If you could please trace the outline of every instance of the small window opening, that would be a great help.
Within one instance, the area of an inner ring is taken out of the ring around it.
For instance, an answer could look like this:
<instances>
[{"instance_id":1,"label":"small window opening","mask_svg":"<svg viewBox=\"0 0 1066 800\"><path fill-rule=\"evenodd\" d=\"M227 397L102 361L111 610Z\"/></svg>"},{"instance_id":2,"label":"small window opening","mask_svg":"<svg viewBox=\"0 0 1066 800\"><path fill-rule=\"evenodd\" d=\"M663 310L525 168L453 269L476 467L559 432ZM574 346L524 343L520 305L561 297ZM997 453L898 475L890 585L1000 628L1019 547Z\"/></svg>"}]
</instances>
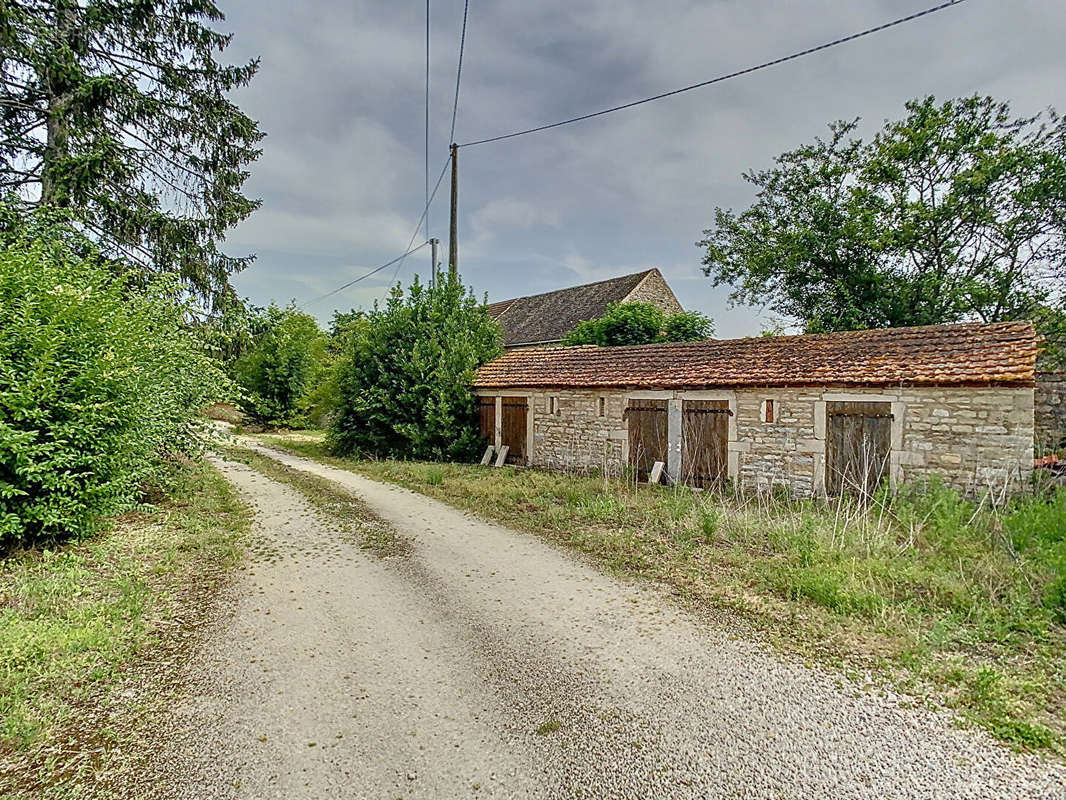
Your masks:
<instances>
[{"instance_id":1,"label":"small window opening","mask_svg":"<svg viewBox=\"0 0 1066 800\"><path fill-rule=\"evenodd\" d=\"M763 411L762 416L763 422L771 424L775 422L775 414L774 399L766 399L763 403Z\"/></svg>"},{"instance_id":2,"label":"small window opening","mask_svg":"<svg viewBox=\"0 0 1066 800\"><path fill-rule=\"evenodd\" d=\"M606 413L606 398L601 396L598 400L598 417L605 417Z\"/></svg>"},{"instance_id":3,"label":"small window opening","mask_svg":"<svg viewBox=\"0 0 1066 800\"><path fill-rule=\"evenodd\" d=\"M559 404L558 397L554 396L550 396L550 414L555 415L559 415Z\"/></svg>"}]
</instances>

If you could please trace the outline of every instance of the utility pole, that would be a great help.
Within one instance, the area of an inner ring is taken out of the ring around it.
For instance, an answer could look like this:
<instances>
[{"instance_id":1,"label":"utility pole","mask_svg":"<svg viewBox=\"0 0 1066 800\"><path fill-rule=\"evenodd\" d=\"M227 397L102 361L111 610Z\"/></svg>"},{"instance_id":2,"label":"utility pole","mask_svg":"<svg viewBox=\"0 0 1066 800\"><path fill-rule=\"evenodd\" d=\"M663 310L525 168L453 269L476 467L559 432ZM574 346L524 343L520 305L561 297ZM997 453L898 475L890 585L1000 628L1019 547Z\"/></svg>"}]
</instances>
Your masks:
<instances>
[{"instance_id":1,"label":"utility pole","mask_svg":"<svg viewBox=\"0 0 1066 800\"><path fill-rule=\"evenodd\" d=\"M435 238L430 238L431 252L431 266L430 283L431 287L436 285L438 273L438 253L439 239Z\"/></svg>"},{"instance_id":2,"label":"utility pole","mask_svg":"<svg viewBox=\"0 0 1066 800\"><path fill-rule=\"evenodd\" d=\"M458 277L458 252L457 229L458 181L458 144L451 143L451 195L449 261L449 278L453 280Z\"/></svg>"}]
</instances>

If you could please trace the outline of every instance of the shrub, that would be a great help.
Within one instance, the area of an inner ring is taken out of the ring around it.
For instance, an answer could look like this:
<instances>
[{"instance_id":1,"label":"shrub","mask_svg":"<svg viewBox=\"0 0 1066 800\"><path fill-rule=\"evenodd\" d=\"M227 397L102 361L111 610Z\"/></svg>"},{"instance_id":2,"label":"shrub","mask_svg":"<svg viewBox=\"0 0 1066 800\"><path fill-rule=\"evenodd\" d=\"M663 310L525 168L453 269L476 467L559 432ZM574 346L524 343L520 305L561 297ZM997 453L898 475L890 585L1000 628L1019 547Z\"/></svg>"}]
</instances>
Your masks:
<instances>
[{"instance_id":1,"label":"shrub","mask_svg":"<svg viewBox=\"0 0 1066 800\"><path fill-rule=\"evenodd\" d=\"M218 395L224 380L216 364L183 326L184 308L176 303L177 288L168 284L132 285L92 252L92 246L60 228L40 225L7 235L6 247L0 251L0 548L91 533L100 517L134 507L142 487L163 477L161 461L168 454L192 452L197 446L194 434L197 410Z\"/></svg>"},{"instance_id":2,"label":"shrub","mask_svg":"<svg viewBox=\"0 0 1066 800\"><path fill-rule=\"evenodd\" d=\"M273 305L268 309L260 338L235 364L234 373L244 393L242 408L252 418L263 423L299 426L306 424L311 402L310 395L326 371L326 338L314 318L291 307L281 309Z\"/></svg>"},{"instance_id":3,"label":"shrub","mask_svg":"<svg viewBox=\"0 0 1066 800\"><path fill-rule=\"evenodd\" d=\"M468 460L480 449L472 384L476 368L501 352L499 327L458 280L443 280L429 289L416 279L406 294L396 285L382 309L377 306L367 314L361 333L352 337L349 355L342 360L339 384L340 400L337 415L331 427L331 446L339 453L432 460Z\"/></svg>"},{"instance_id":4,"label":"shrub","mask_svg":"<svg viewBox=\"0 0 1066 800\"><path fill-rule=\"evenodd\" d=\"M564 338L564 344L609 346L636 345L667 341L694 341L708 338L713 332L713 325L710 319L698 312L681 312L668 316L658 307L649 303L611 303L603 317L581 322Z\"/></svg>"}]
</instances>

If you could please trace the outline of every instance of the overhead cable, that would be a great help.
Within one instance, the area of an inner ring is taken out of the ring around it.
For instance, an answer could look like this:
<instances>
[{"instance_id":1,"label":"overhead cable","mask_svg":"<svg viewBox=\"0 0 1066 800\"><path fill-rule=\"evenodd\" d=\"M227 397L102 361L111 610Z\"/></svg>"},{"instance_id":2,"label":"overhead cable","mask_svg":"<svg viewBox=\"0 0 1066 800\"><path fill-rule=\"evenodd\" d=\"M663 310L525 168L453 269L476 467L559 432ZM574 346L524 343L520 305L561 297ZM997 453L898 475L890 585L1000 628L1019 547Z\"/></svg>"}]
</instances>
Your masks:
<instances>
[{"instance_id":1,"label":"overhead cable","mask_svg":"<svg viewBox=\"0 0 1066 800\"><path fill-rule=\"evenodd\" d=\"M463 143L459 147L468 147L506 140L571 124L627 109L722 82L807 56L927 16L967 1L965 0L949 0L938 5L832 41L704 81L642 99L556 122L513 132ZM453 115L453 137L454 135L454 113Z\"/></svg>"},{"instance_id":2,"label":"overhead cable","mask_svg":"<svg viewBox=\"0 0 1066 800\"><path fill-rule=\"evenodd\" d=\"M454 142L455 131L458 105L466 35L469 4L469 0L465 0L459 50L456 80L456 84L450 132L449 143Z\"/></svg>"}]
</instances>

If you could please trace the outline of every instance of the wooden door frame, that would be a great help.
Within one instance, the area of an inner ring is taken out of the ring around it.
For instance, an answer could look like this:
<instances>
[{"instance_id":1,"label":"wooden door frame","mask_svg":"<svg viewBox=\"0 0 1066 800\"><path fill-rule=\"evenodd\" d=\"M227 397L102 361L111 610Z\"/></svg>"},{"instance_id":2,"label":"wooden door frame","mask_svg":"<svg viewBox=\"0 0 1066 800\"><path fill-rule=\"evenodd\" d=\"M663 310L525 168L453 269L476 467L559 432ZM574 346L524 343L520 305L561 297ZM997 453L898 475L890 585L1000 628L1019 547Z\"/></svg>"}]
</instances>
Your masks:
<instances>
[{"instance_id":1,"label":"wooden door frame","mask_svg":"<svg viewBox=\"0 0 1066 800\"><path fill-rule=\"evenodd\" d=\"M682 398L681 407L682 426L681 431L681 456L679 482L686 482L686 485L707 488L704 484L687 483L694 478L691 473L693 461L700 463L699 448L708 446L710 442L702 437L696 437L695 447L687 438L687 433L694 433L695 421L712 421L709 427L713 433L722 435L719 444L713 445L713 449L720 454L720 458L715 465L719 471L715 476L699 475L704 479L711 479L708 485L719 486L728 478L728 465L729 423L735 414L726 398L695 398L688 396ZM714 409L692 409L687 407L687 403L715 403ZM695 414L695 420L691 420L687 428L685 422L686 414ZM725 413L724 425L720 425L717 417ZM689 460L686 465L686 453ZM706 417L708 413L714 417Z\"/></svg>"},{"instance_id":2,"label":"wooden door frame","mask_svg":"<svg viewBox=\"0 0 1066 800\"><path fill-rule=\"evenodd\" d=\"M747 443L738 442L737 425L737 393L733 390L634 390L622 394L623 410L630 400L668 400L668 454L667 473L672 481L680 478L681 468L682 403L686 400L727 400L730 412L728 424L727 441L727 478L736 480L739 476L740 453L747 449ZM629 444L628 429L626 427L622 450L623 463L629 464Z\"/></svg>"},{"instance_id":3,"label":"wooden door frame","mask_svg":"<svg viewBox=\"0 0 1066 800\"><path fill-rule=\"evenodd\" d=\"M518 397L525 398L527 403L526 426L526 449L524 465L529 466L534 465L534 450L535 446L534 429L535 406L534 402L535 392L510 390L495 390L495 391L483 393L482 396L495 396L495 414L494 448L498 451L501 446L502 432L502 397Z\"/></svg>"},{"instance_id":4,"label":"wooden door frame","mask_svg":"<svg viewBox=\"0 0 1066 800\"><path fill-rule=\"evenodd\" d=\"M905 424L906 403L900 399L899 394L847 392L822 392L820 399L815 402L814 427L815 441L819 446L814 453L814 473L813 486L815 494L823 497L827 496L826 465L826 443L828 423L828 402L858 402L889 403L892 416L888 471L889 485L894 492L903 481L902 468L905 458L903 443L903 435Z\"/></svg>"}]
</instances>

